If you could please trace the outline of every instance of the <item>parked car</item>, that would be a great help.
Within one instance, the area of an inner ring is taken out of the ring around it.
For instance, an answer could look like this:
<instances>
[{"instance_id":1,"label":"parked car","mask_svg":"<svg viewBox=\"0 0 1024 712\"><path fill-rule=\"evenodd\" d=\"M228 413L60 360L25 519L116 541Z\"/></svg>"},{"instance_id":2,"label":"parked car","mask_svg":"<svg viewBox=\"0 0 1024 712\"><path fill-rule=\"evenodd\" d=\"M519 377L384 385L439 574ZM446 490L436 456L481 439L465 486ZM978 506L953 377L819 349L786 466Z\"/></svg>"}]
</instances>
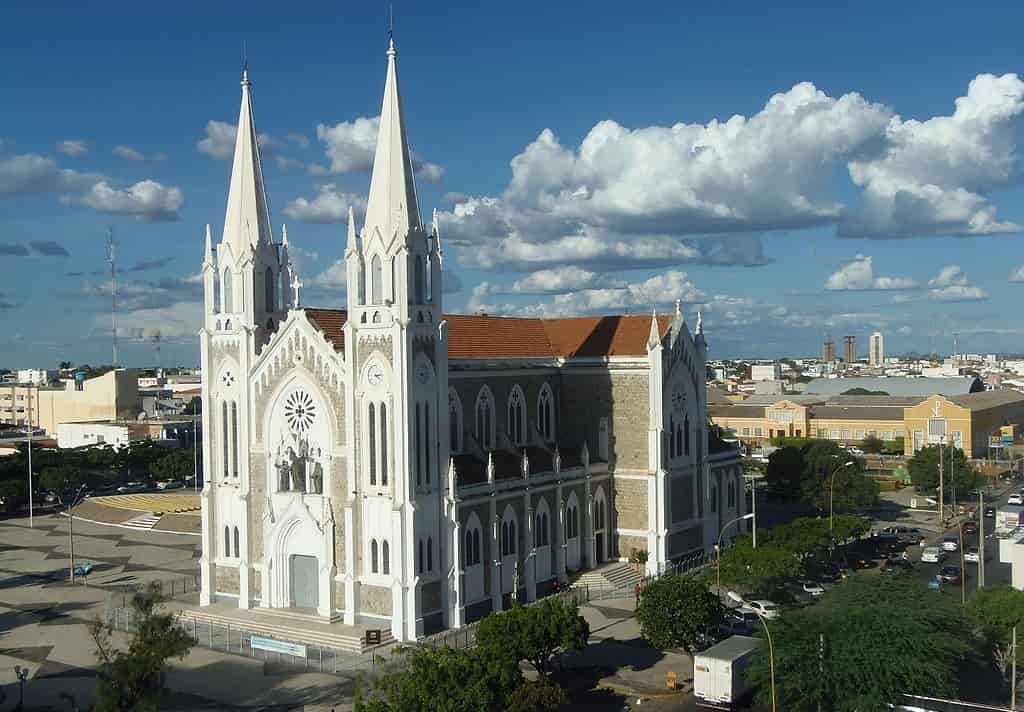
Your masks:
<instances>
[{"instance_id":1,"label":"parked car","mask_svg":"<svg viewBox=\"0 0 1024 712\"><path fill-rule=\"evenodd\" d=\"M959 547L957 538L951 537L947 537L942 540L941 548L945 551L950 552L954 552L958 551Z\"/></svg>"},{"instance_id":2,"label":"parked car","mask_svg":"<svg viewBox=\"0 0 1024 712\"><path fill-rule=\"evenodd\" d=\"M183 482L179 480L164 480L156 482L156 488L161 491L166 490L174 489L178 489L183 487Z\"/></svg>"},{"instance_id":3,"label":"parked car","mask_svg":"<svg viewBox=\"0 0 1024 712\"><path fill-rule=\"evenodd\" d=\"M941 583L948 583L957 584L961 583L962 573L960 567L952 565L947 565L942 567L936 577Z\"/></svg>"},{"instance_id":4,"label":"parked car","mask_svg":"<svg viewBox=\"0 0 1024 712\"><path fill-rule=\"evenodd\" d=\"M988 506L990 507L985 507L984 512L984 518L994 518L996 512L995 507Z\"/></svg>"},{"instance_id":5,"label":"parked car","mask_svg":"<svg viewBox=\"0 0 1024 712\"><path fill-rule=\"evenodd\" d=\"M944 551L938 547L934 546L930 546L923 549L921 557L921 561L925 563L938 563L947 557Z\"/></svg>"},{"instance_id":6,"label":"parked car","mask_svg":"<svg viewBox=\"0 0 1024 712\"><path fill-rule=\"evenodd\" d=\"M890 557L882 562L882 572L909 571L914 568L913 562L905 555L890 556Z\"/></svg>"},{"instance_id":7,"label":"parked car","mask_svg":"<svg viewBox=\"0 0 1024 712\"><path fill-rule=\"evenodd\" d=\"M746 607L753 611L758 615L766 619L770 620L778 618L781 612L781 607L777 604L769 600L762 599L747 602Z\"/></svg>"},{"instance_id":8,"label":"parked car","mask_svg":"<svg viewBox=\"0 0 1024 712\"><path fill-rule=\"evenodd\" d=\"M961 526L961 530L963 534L977 534L979 528L978 523L972 520L968 520L963 522Z\"/></svg>"},{"instance_id":9,"label":"parked car","mask_svg":"<svg viewBox=\"0 0 1024 712\"><path fill-rule=\"evenodd\" d=\"M819 583L809 580L801 581L801 590L815 598L824 595L825 590Z\"/></svg>"},{"instance_id":10,"label":"parked car","mask_svg":"<svg viewBox=\"0 0 1024 712\"><path fill-rule=\"evenodd\" d=\"M116 488L116 492L120 494L143 492L148 488L144 483L136 481L130 481Z\"/></svg>"},{"instance_id":11,"label":"parked car","mask_svg":"<svg viewBox=\"0 0 1024 712\"><path fill-rule=\"evenodd\" d=\"M725 615L726 622L738 625L743 626L749 631L760 627L759 618L758 614L745 606L729 610Z\"/></svg>"},{"instance_id":12,"label":"parked car","mask_svg":"<svg viewBox=\"0 0 1024 712\"><path fill-rule=\"evenodd\" d=\"M1018 493L1014 493L1009 496L1007 502L1008 505L1024 505L1024 497Z\"/></svg>"},{"instance_id":13,"label":"parked car","mask_svg":"<svg viewBox=\"0 0 1024 712\"><path fill-rule=\"evenodd\" d=\"M980 555L978 547L971 547L964 553L964 560L968 562L975 563L980 563Z\"/></svg>"}]
</instances>

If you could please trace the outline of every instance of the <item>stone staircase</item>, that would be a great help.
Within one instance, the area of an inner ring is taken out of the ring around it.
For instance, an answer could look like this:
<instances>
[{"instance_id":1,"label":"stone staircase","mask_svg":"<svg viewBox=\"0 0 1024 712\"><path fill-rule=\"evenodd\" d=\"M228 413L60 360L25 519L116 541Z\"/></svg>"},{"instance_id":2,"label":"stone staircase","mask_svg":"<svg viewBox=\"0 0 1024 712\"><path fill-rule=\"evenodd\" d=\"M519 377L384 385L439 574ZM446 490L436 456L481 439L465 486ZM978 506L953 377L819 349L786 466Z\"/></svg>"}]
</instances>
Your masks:
<instances>
[{"instance_id":1,"label":"stone staircase","mask_svg":"<svg viewBox=\"0 0 1024 712\"><path fill-rule=\"evenodd\" d=\"M623 589L629 591L633 589L642 579L641 575L634 570L630 564L616 562L583 572L573 583L573 586L580 587L587 586L594 590L607 589Z\"/></svg>"},{"instance_id":2,"label":"stone staircase","mask_svg":"<svg viewBox=\"0 0 1024 712\"><path fill-rule=\"evenodd\" d=\"M381 628L381 644L367 642L367 626L352 626L326 623L324 618L311 613L284 609L253 609L241 615L233 612L229 613L219 610L217 606L190 608L179 611L179 619L187 626L192 626L192 621L219 626L229 626L234 630L287 642L305 645L314 645L356 654L394 642L390 628Z\"/></svg>"}]
</instances>

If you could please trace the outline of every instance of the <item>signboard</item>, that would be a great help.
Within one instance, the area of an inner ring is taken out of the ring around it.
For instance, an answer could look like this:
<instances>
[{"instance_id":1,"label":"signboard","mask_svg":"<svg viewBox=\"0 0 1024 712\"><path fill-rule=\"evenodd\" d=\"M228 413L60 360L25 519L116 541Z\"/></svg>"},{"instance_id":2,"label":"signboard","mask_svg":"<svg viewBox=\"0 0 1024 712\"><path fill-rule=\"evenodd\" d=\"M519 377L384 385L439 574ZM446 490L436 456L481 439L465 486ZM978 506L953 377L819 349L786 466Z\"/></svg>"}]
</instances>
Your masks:
<instances>
[{"instance_id":1,"label":"signboard","mask_svg":"<svg viewBox=\"0 0 1024 712\"><path fill-rule=\"evenodd\" d=\"M274 639L253 636L249 639L251 648L265 650L265 651L305 658L307 654L306 646L297 644L274 640Z\"/></svg>"},{"instance_id":2,"label":"signboard","mask_svg":"<svg viewBox=\"0 0 1024 712\"><path fill-rule=\"evenodd\" d=\"M381 643L381 631L378 629L368 629L366 632L366 641L367 645L375 645Z\"/></svg>"},{"instance_id":3,"label":"signboard","mask_svg":"<svg viewBox=\"0 0 1024 712\"><path fill-rule=\"evenodd\" d=\"M1014 442L1014 435L1001 435L1000 440L1001 444L1006 445L1012 445Z\"/></svg>"}]
</instances>

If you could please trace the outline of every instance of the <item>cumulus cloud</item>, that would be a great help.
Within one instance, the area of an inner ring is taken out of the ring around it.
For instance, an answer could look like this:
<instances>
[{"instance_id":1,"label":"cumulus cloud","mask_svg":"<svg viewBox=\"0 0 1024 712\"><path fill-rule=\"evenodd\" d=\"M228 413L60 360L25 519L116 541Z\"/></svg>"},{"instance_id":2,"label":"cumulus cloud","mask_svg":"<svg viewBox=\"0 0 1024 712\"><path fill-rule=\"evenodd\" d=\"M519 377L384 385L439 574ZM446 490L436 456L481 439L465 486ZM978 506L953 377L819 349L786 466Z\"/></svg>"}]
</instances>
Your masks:
<instances>
[{"instance_id":1,"label":"cumulus cloud","mask_svg":"<svg viewBox=\"0 0 1024 712\"><path fill-rule=\"evenodd\" d=\"M170 277L153 280L118 280L117 293L119 307L127 311L149 311L177 304L182 302L201 301L203 296L201 273L179 277ZM109 279L98 282L85 282L78 289L78 295L109 299L113 286ZM200 322L196 322L193 333L197 330Z\"/></svg>"},{"instance_id":2,"label":"cumulus cloud","mask_svg":"<svg viewBox=\"0 0 1024 712\"><path fill-rule=\"evenodd\" d=\"M45 256L60 257L67 257L71 255L64 246L55 241L30 241L29 245L35 253Z\"/></svg>"},{"instance_id":3,"label":"cumulus cloud","mask_svg":"<svg viewBox=\"0 0 1024 712\"><path fill-rule=\"evenodd\" d=\"M294 199L287 204L283 211L286 216L306 222L323 224L328 223L338 223L347 221L349 206L359 213L364 212L366 207L366 199L357 195L341 191L336 184L330 183L318 187L317 194L311 199L300 197Z\"/></svg>"},{"instance_id":4,"label":"cumulus cloud","mask_svg":"<svg viewBox=\"0 0 1024 712\"><path fill-rule=\"evenodd\" d=\"M158 182L146 179L123 189L112 186L105 180L100 181L79 197L71 198L67 202L82 204L102 212L119 215L130 215L147 222L168 221L178 220L177 214L184 202L184 194L180 187L166 186Z\"/></svg>"},{"instance_id":5,"label":"cumulus cloud","mask_svg":"<svg viewBox=\"0 0 1024 712\"><path fill-rule=\"evenodd\" d=\"M343 121L334 125L318 124L316 131L317 139L324 145L329 164L329 171L334 174L360 171L369 172L372 168L380 119L376 117L360 117L350 121ZM438 182L443 178L444 170L441 166L421 160L413 153L413 169L422 179L432 182Z\"/></svg>"},{"instance_id":6,"label":"cumulus cloud","mask_svg":"<svg viewBox=\"0 0 1024 712\"><path fill-rule=\"evenodd\" d=\"M987 293L979 287L971 285L959 265L949 265L940 270L937 276L929 281L929 296L932 300L947 302L978 301L988 299Z\"/></svg>"},{"instance_id":7,"label":"cumulus cloud","mask_svg":"<svg viewBox=\"0 0 1024 712\"><path fill-rule=\"evenodd\" d=\"M918 285L915 280L908 278L875 276L873 268L873 257L859 254L838 271L832 274L826 281L825 288L833 291L896 290L916 289Z\"/></svg>"},{"instance_id":8,"label":"cumulus cloud","mask_svg":"<svg viewBox=\"0 0 1024 712\"><path fill-rule=\"evenodd\" d=\"M137 162L159 162L167 159L167 155L163 153L156 153L148 156L133 148L125 145L118 145L112 151L113 155L122 159Z\"/></svg>"},{"instance_id":9,"label":"cumulus cloud","mask_svg":"<svg viewBox=\"0 0 1024 712\"><path fill-rule=\"evenodd\" d=\"M1024 282L1024 266L1021 266L1012 272L1009 278L1009 282Z\"/></svg>"},{"instance_id":10,"label":"cumulus cloud","mask_svg":"<svg viewBox=\"0 0 1024 712\"><path fill-rule=\"evenodd\" d=\"M274 160L279 169L285 170L300 169L304 167L304 163L302 161L284 156L279 155L274 157Z\"/></svg>"},{"instance_id":11,"label":"cumulus cloud","mask_svg":"<svg viewBox=\"0 0 1024 712\"><path fill-rule=\"evenodd\" d=\"M983 73L970 82L966 96L957 98L953 115L934 117L923 122L893 117L886 128L884 150L881 156L850 161L849 170L852 181L864 190L862 205L847 213L840 225L840 234L846 236L885 238L924 235L977 235L1020 231L1020 225L997 219L996 208L985 195L1006 185L1016 176L1016 139L1024 106L1024 82L1016 74L994 75Z\"/></svg>"},{"instance_id":12,"label":"cumulus cloud","mask_svg":"<svg viewBox=\"0 0 1024 712\"><path fill-rule=\"evenodd\" d=\"M293 132L286 135L287 140L300 148L307 148L310 144L310 140L306 135L299 133Z\"/></svg>"},{"instance_id":13,"label":"cumulus cloud","mask_svg":"<svg viewBox=\"0 0 1024 712\"><path fill-rule=\"evenodd\" d=\"M203 320L203 305L201 301L188 301L160 307L137 310L128 309L118 314L118 334L123 337L133 339L152 339L158 335L163 340L193 340ZM109 316L96 316L94 324L95 331L110 334Z\"/></svg>"},{"instance_id":14,"label":"cumulus cloud","mask_svg":"<svg viewBox=\"0 0 1024 712\"><path fill-rule=\"evenodd\" d=\"M61 153L73 157L78 157L84 154L88 151L88 144L82 140L73 139L60 141L56 145L56 150Z\"/></svg>"},{"instance_id":15,"label":"cumulus cloud","mask_svg":"<svg viewBox=\"0 0 1024 712\"><path fill-rule=\"evenodd\" d=\"M644 310L655 308L671 308L677 300L684 303L698 303L704 300L704 295L690 280L685 272L669 271L639 282L607 287L591 288L568 293L556 294L549 301L535 301L529 304L488 304L482 301L476 293L472 294L467 304L469 310L500 314L515 314L535 316L566 316Z\"/></svg>"},{"instance_id":16,"label":"cumulus cloud","mask_svg":"<svg viewBox=\"0 0 1024 712\"><path fill-rule=\"evenodd\" d=\"M84 173L69 169L60 168L53 159L35 154L19 154L0 159L0 198L27 195L38 195L57 192L75 192L83 190L103 178L100 174Z\"/></svg>"},{"instance_id":17,"label":"cumulus cloud","mask_svg":"<svg viewBox=\"0 0 1024 712\"><path fill-rule=\"evenodd\" d=\"M206 127L206 136L197 142L197 150L201 153L220 160L228 160L233 157L237 134L237 125L231 123L214 120L209 120ZM261 133L256 137L263 157L266 158L274 154L280 147L280 143L269 134Z\"/></svg>"},{"instance_id":18,"label":"cumulus cloud","mask_svg":"<svg viewBox=\"0 0 1024 712\"><path fill-rule=\"evenodd\" d=\"M611 280L596 273L573 265L569 265L552 269L540 269L519 280L505 284L492 284L484 281L472 290L474 298L480 299L486 296L503 294L513 294L536 295L561 293L595 287L599 283L606 287L622 288L626 285L620 280Z\"/></svg>"},{"instance_id":19,"label":"cumulus cloud","mask_svg":"<svg viewBox=\"0 0 1024 712\"><path fill-rule=\"evenodd\" d=\"M308 280L308 285L313 288L345 290L347 282L347 267L344 258L337 260L330 265L322 272L314 276Z\"/></svg>"}]
</instances>

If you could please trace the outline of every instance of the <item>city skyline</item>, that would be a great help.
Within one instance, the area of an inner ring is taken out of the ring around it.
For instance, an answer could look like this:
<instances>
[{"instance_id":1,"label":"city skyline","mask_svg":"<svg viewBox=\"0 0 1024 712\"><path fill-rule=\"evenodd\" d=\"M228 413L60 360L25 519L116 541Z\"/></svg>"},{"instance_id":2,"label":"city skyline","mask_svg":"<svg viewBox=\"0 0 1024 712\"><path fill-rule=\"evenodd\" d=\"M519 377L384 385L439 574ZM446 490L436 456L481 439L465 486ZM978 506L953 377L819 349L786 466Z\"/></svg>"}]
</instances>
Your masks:
<instances>
[{"instance_id":1,"label":"city skyline","mask_svg":"<svg viewBox=\"0 0 1024 712\"><path fill-rule=\"evenodd\" d=\"M670 312L679 299L691 325L701 309L712 358L819 354L825 337L857 336L862 351L872 331L883 331L888 353L950 353L956 333L961 351L1016 353L1024 325L1012 315L1024 258L1014 241L1024 220L1016 152L1024 97L1008 35L1022 9L979 14L971 23L949 23L941 9L929 15L888 7L885 27L876 27L868 8L852 19L798 5L771 9L778 34L760 36L761 7L737 15L706 7L697 18L665 7L615 22L613 5L593 17L546 6L542 25L528 7L461 14L456 23L401 4L394 10L403 59L403 93L417 108L408 126L419 178L421 214L439 208L449 311L518 315ZM272 10L258 8L243 18L214 8L194 38L186 16L126 12L107 23L70 5L59 12L14 8L0 56L24 70L4 83L8 102L17 108L0 127L0 255L10 276L0 295L7 367L110 361L109 289L104 237L110 225L118 242L121 362L152 365L159 333L163 363L197 364L201 303L199 273L206 222L217 235L223 224L244 40L247 50L275 235L286 222L308 305L344 306L344 217L365 207L387 28L381 8L302 13L282 30ZM43 26L76 62L56 58L35 41ZM814 38L840 18L848 33ZM925 56L928 44L948 47L941 57Z\"/></svg>"}]
</instances>

